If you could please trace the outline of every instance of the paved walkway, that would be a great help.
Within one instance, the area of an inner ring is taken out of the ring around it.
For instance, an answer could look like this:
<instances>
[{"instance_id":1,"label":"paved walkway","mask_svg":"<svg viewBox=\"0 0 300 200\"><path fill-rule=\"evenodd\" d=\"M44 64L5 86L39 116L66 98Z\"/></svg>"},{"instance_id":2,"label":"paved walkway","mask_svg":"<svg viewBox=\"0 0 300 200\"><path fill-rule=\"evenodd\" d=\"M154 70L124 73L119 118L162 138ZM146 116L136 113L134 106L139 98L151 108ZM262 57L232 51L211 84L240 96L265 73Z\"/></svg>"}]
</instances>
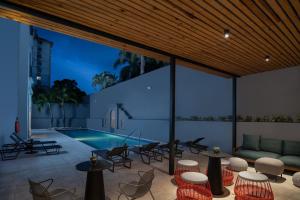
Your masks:
<instances>
[{"instance_id":1,"label":"paved walkway","mask_svg":"<svg viewBox=\"0 0 300 200\"><path fill-rule=\"evenodd\" d=\"M29 192L29 188L27 180L28 178L39 181L54 177L54 182L53 187L76 188L78 196L83 196L84 192L86 174L75 169L75 165L80 162L88 160L91 155L91 151L93 148L66 136L55 131L40 131L37 136L41 136L43 140L57 140L63 147L63 152L58 155L43 155L45 154L30 155L22 154L18 159L9 161L0 161L0 200L28 200L32 198ZM136 171L141 170L146 170L153 166L156 169L154 182L152 188L156 200L172 200L176 199L176 191L177 187L172 183L172 177L167 174L168 165L168 161L160 162L154 162L149 166L144 164L140 161L139 157L133 156L134 160L132 169L122 168L117 168L116 172L105 171L104 175L106 194L113 200L117 199L118 193L118 183L137 179ZM285 179L283 183L271 183L276 199L289 200L295 200L299 199L300 193L300 189L292 185L291 176L284 175ZM199 161L202 171L206 170L207 159L190 153L184 153L184 158L191 158ZM226 200L234 200L234 195L232 191L233 186L227 187L232 193L225 198L220 198ZM140 199L145 200L151 199L150 195L147 195Z\"/></svg>"}]
</instances>

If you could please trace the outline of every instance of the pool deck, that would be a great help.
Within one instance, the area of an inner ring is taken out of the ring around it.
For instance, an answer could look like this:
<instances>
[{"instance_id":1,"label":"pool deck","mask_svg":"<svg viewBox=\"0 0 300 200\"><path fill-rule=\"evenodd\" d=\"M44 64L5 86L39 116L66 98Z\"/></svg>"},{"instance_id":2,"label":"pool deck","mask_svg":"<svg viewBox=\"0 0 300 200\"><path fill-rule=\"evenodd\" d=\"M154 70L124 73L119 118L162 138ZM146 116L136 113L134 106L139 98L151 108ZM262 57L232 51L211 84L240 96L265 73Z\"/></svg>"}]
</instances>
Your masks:
<instances>
[{"instance_id":1,"label":"pool deck","mask_svg":"<svg viewBox=\"0 0 300 200\"><path fill-rule=\"evenodd\" d=\"M6 161L0 161L0 200L27 200L32 199L30 192L29 194L28 178L39 181L54 177L54 182L52 188L60 187L67 188L76 188L78 196L83 196L84 192L86 175L84 172L80 172L75 169L75 164L88 160L91 155L93 148L58 132L46 130L41 130L34 136L44 140L57 140L63 147L62 153L57 155L44 155L43 153L34 155L21 154L16 160ZM146 170L151 167L155 167L155 178L153 183L152 190L156 200L172 200L176 199L176 187L172 182L173 177L169 176L166 171L168 168L168 160L165 159L163 162L154 162L150 165L146 165L141 162L139 157L132 155L133 161L131 169L123 168L117 168L115 173L108 171L104 171L104 176L106 195L112 200L118 199L118 183L137 179L137 171L142 170ZM276 199L289 200L298 200L300 195L300 188L295 187L292 183L292 176L284 174L282 179L277 182L271 181L272 188ZM182 155L184 159L193 159L199 161L201 171L206 170L207 158L186 152ZM231 192L227 197L217 199L234 200L233 185L226 188ZM150 195L148 194L140 200L146 200L151 199ZM255 171L250 166L249 171ZM124 197L120 199L126 199Z\"/></svg>"}]
</instances>

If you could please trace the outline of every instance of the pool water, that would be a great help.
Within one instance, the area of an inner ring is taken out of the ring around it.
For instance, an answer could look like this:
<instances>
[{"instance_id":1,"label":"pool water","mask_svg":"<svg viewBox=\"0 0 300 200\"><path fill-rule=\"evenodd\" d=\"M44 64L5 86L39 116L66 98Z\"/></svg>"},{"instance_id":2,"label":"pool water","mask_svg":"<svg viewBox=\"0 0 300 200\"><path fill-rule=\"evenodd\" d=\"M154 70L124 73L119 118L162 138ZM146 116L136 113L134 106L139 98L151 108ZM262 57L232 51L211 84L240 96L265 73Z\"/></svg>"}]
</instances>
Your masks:
<instances>
[{"instance_id":1,"label":"pool water","mask_svg":"<svg viewBox=\"0 0 300 200\"><path fill-rule=\"evenodd\" d=\"M115 147L123 146L126 143L130 148L130 146L141 145L149 143L150 141L143 139L134 138L120 135L113 134L105 132L93 130L85 129L81 129L83 130L60 130L58 131L68 136L86 144L94 148L99 149L111 149Z\"/></svg>"}]
</instances>

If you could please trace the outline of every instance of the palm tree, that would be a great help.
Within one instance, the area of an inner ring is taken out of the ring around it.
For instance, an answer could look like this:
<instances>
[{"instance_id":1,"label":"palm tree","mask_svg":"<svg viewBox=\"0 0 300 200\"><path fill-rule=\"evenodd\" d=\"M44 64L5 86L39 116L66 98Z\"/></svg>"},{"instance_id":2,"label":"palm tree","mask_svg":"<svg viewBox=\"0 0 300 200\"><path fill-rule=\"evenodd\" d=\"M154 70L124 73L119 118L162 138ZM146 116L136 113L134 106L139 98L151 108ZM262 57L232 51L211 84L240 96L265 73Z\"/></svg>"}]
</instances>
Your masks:
<instances>
[{"instance_id":1,"label":"palm tree","mask_svg":"<svg viewBox=\"0 0 300 200\"><path fill-rule=\"evenodd\" d=\"M65 106L65 103L70 103L75 104L77 105L83 101L83 97L86 96L86 93L82 91L77 87L77 82L74 80L64 79L62 80L58 80L54 82L53 88L55 96L55 98L61 109L63 118L63 124L65 128L66 126Z\"/></svg>"},{"instance_id":2,"label":"palm tree","mask_svg":"<svg viewBox=\"0 0 300 200\"><path fill-rule=\"evenodd\" d=\"M123 67L120 72L120 80L123 81L130 79L139 75L141 70L140 69L140 62L139 55L129 52L121 50L119 53L119 57L115 62L113 66L114 68L115 69L119 67L123 66Z\"/></svg>"},{"instance_id":3,"label":"palm tree","mask_svg":"<svg viewBox=\"0 0 300 200\"><path fill-rule=\"evenodd\" d=\"M45 93L41 93L36 95L35 95L32 97L33 99L34 104L36 104L38 111L41 112L41 110L45 105L46 103L47 105L48 99Z\"/></svg>"},{"instance_id":4,"label":"palm tree","mask_svg":"<svg viewBox=\"0 0 300 200\"><path fill-rule=\"evenodd\" d=\"M51 88L48 92L47 96L48 98L47 107L48 105L49 114L51 119L50 126L52 129L53 125L54 118L53 114L52 109L52 104L56 102L56 96L55 91Z\"/></svg>"},{"instance_id":5,"label":"palm tree","mask_svg":"<svg viewBox=\"0 0 300 200\"><path fill-rule=\"evenodd\" d=\"M102 89L106 88L112 85L116 82L117 78L114 74L113 74L109 72L105 71L103 72L99 73L101 74L97 74L93 77L92 82L92 84L94 88L97 88L97 86L101 86Z\"/></svg>"},{"instance_id":6,"label":"palm tree","mask_svg":"<svg viewBox=\"0 0 300 200\"><path fill-rule=\"evenodd\" d=\"M38 111L41 112L41 110L45 105L47 106L47 110L50 116L51 120L50 124L50 128L54 127L53 126L53 119L52 104L55 100L54 99L54 94L52 90L50 89L48 89L34 88L34 93L32 97L33 99L34 104L37 105Z\"/></svg>"},{"instance_id":7,"label":"palm tree","mask_svg":"<svg viewBox=\"0 0 300 200\"><path fill-rule=\"evenodd\" d=\"M120 72L120 80L122 81L130 79L139 75L145 72L148 72L157 69L166 65L167 65L167 63L160 61L158 61L152 58L146 57L133 53L122 50L119 53L119 57L115 62L113 66L115 69L119 67L123 67Z\"/></svg>"}]
</instances>

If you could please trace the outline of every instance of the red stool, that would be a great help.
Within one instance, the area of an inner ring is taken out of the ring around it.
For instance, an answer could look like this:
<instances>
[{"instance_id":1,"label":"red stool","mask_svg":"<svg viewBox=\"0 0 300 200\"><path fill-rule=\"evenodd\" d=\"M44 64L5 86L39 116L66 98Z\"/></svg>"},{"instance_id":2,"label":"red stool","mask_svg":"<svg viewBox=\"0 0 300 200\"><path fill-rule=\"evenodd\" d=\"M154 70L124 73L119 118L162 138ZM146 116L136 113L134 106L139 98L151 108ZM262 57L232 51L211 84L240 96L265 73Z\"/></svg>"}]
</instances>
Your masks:
<instances>
[{"instance_id":1,"label":"red stool","mask_svg":"<svg viewBox=\"0 0 300 200\"><path fill-rule=\"evenodd\" d=\"M223 170L222 168L222 173L223 185L225 186L229 186L233 184L234 175L232 171L224 168Z\"/></svg>"},{"instance_id":2,"label":"red stool","mask_svg":"<svg viewBox=\"0 0 300 200\"><path fill-rule=\"evenodd\" d=\"M226 159L222 159L221 162L222 169L222 173L223 185L225 186L229 186L233 184L233 182L234 176L233 171L229 170L228 167L230 164L230 162Z\"/></svg>"},{"instance_id":3,"label":"red stool","mask_svg":"<svg viewBox=\"0 0 300 200\"><path fill-rule=\"evenodd\" d=\"M199 165L197 161L189 160L179 160L177 163L177 164L174 175L175 177L175 181L178 186L184 184L186 183L181 179L181 174L185 172L199 172Z\"/></svg>"},{"instance_id":4,"label":"red stool","mask_svg":"<svg viewBox=\"0 0 300 200\"><path fill-rule=\"evenodd\" d=\"M177 200L212 200L212 194L210 190L204 187L198 185L190 184L185 184L187 185L180 186L177 190Z\"/></svg>"},{"instance_id":5,"label":"red stool","mask_svg":"<svg viewBox=\"0 0 300 200\"><path fill-rule=\"evenodd\" d=\"M236 200L274 200L274 197L270 183L265 175L258 173L243 171L244 172L240 172L238 176L235 184L234 191L236 196Z\"/></svg>"}]
</instances>

